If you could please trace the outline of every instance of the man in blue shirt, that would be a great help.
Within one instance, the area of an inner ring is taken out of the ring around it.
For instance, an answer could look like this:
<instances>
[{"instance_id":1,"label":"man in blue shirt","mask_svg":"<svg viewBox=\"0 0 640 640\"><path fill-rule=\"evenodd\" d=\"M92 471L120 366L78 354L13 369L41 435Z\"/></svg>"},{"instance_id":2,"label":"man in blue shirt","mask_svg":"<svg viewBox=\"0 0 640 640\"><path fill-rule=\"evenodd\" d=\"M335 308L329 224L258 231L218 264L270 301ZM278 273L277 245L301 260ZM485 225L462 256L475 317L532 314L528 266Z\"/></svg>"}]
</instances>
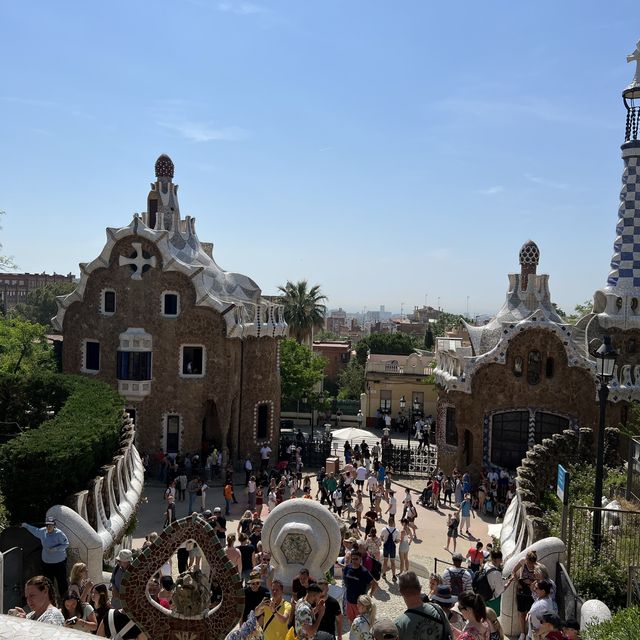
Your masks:
<instances>
[{"instance_id":1,"label":"man in blue shirt","mask_svg":"<svg viewBox=\"0 0 640 640\"><path fill-rule=\"evenodd\" d=\"M56 528L56 521L51 517L47 517L45 523L45 527L39 528L23 522L21 526L27 530L41 541L42 550L43 573L52 583L57 580L59 593L62 594L66 592L68 588L66 560L67 562L67 550L69 543L67 536L60 529Z\"/></svg>"}]
</instances>

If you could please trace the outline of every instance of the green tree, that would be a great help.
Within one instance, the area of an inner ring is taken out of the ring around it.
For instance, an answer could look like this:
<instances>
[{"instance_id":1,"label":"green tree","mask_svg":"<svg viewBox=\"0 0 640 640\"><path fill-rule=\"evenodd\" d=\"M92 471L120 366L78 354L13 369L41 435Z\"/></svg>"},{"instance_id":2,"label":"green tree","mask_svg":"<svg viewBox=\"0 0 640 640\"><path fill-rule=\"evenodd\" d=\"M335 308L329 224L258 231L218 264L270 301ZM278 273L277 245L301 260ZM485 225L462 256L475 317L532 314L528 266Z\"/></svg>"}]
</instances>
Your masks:
<instances>
[{"instance_id":1,"label":"green tree","mask_svg":"<svg viewBox=\"0 0 640 640\"><path fill-rule=\"evenodd\" d=\"M336 341L345 340L340 335L334 332L326 330L321 330L318 334L314 335L314 341Z\"/></svg>"},{"instance_id":2,"label":"green tree","mask_svg":"<svg viewBox=\"0 0 640 640\"><path fill-rule=\"evenodd\" d=\"M48 343L45 336L45 326L29 322L18 317L0 317L0 370L9 373L34 373L48 370L55 371L55 361L52 347Z\"/></svg>"},{"instance_id":3,"label":"green tree","mask_svg":"<svg viewBox=\"0 0 640 640\"><path fill-rule=\"evenodd\" d=\"M356 346L356 356L359 363L363 366L366 362L368 350L373 354L406 355L412 354L415 348L415 343L413 337L404 333L375 333L368 336L359 341Z\"/></svg>"},{"instance_id":4,"label":"green tree","mask_svg":"<svg viewBox=\"0 0 640 640\"><path fill-rule=\"evenodd\" d=\"M364 390L364 366L359 362L357 358L352 358L345 369L341 373L339 377L339 389L338 398L343 399L359 399L361 394Z\"/></svg>"},{"instance_id":5,"label":"green tree","mask_svg":"<svg viewBox=\"0 0 640 640\"><path fill-rule=\"evenodd\" d=\"M567 323L575 324L579 319L588 314L592 312L593 304L591 300L587 300L582 303L575 304L574 312L568 315L561 313L561 310L554 305L555 309Z\"/></svg>"},{"instance_id":6,"label":"green tree","mask_svg":"<svg viewBox=\"0 0 640 640\"><path fill-rule=\"evenodd\" d=\"M323 329L326 312L326 307L322 302L328 298L320 292L320 285L315 285L309 289L307 280L302 280L295 283L288 280L285 286L278 287L282 294L281 299L284 306L284 317L289 326L290 336L300 342L311 342L314 329Z\"/></svg>"},{"instance_id":7,"label":"green tree","mask_svg":"<svg viewBox=\"0 0 640 640\"><path fill-rule=\"evenodd\" d=\"M15 309L16 314L29 321L50 327L52 318L56 315L57 311L56 296L66 295L75 289L75 284L66 282L55 282L31 291L27 295L25 303L18 304Z\"/></svg>"},{"instance_id":8,"label":"green tree","mask_svg":"<svg viewBox=\"0 0 640 640\"><path fill-rule=\"evenodd\" d=\"M304 397L311 398L313 388L322 380L325 366L325 359L314 354L310 348L297 342L295 339L290 338L281 341L280 354L281 394L284 402L295 402L300 400Z\"/></svg>"}]
</instances>

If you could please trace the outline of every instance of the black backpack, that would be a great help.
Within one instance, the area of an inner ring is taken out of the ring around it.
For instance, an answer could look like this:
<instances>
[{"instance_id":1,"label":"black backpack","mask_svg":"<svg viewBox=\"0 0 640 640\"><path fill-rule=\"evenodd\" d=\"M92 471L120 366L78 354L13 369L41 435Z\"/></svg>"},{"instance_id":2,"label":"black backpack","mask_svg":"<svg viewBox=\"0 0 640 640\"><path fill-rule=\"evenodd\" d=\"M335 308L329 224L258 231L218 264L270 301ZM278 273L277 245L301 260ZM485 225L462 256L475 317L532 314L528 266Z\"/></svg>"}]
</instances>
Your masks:
<instances>
[{"instance_id":1,"label":"black backpack","mask_svg":"<svg viewBox=\"0 0 640 640\"><path fill-rule=\"evenodd\" d=\"M449 568L450 586L452 595L459 596L464 590L464 582L463 577L466 570L463 568Z\"/></svg>"},{"instance_id":2,"label":"black backpack","mask_svg":"<svg viewBox=\"0 0 640 640\"><path fill-rule=\"evenodd\" d=\"M499 571L500 570L494 567L487 568L489 569L483 568L477 572L476 572L472 580L472 585L473 591L481 596L486 602L494 598L494 593L488 579L488 574L495 571Z\"/></svg>"}]
</instances>

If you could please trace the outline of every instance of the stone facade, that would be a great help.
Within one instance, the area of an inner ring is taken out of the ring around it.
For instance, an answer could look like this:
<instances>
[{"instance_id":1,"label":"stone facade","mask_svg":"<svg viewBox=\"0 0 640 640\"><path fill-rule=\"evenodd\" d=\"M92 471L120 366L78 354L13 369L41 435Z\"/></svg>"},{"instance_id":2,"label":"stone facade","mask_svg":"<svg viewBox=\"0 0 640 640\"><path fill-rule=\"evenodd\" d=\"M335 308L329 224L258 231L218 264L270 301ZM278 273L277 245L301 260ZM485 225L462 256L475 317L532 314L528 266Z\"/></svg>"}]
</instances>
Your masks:
<instances>
[{"instance_id":1,"label":"stone facade","mask_svg":"<svg viewBox=\"0 0 640 640\"><path fill-rule=\"evenodd\" d=\"M137 214L129 226L118 229L107 229L107 242L99 258L81 267L81 281L75 292L59 300L59 311L55 319L64 336L63 371L93 375L118 388L137 424L139 445L142 451L195 452L213 446L221 448L230 459L256 453L262 442L277 442L280 406L278 339L287 333L280 306L262 299L257 285L245 276L222 271L212 259L212 246L198 241L193 218L180 219L176 186L172 183L173 165L165 155L160 157L156 166L157 180L148 199L148 210L140 218Z\"/></svg>"},{"instance_id":2,"label":"stone facade","mask_svg":"<svg viewBox=\"0 0 640 640\"><path fill-rule=\"evenodd\" d=\"M563 323L554 310L548 290L548 276L535 274L540 252L535 243L528 241L520 251L521 273L509 275L509 287L504 305L493 319L483 327L466 326L469 338L468 347L461 342L444 343L437 353L436 381L439 389L437 427L437 440L443 455L459 467L479 472L482 466L493 464L515 469L530 447L567 428L594 427L597 421L596 386L593 363L574 336L575 327Z\"/></svg>"}]
</instances>

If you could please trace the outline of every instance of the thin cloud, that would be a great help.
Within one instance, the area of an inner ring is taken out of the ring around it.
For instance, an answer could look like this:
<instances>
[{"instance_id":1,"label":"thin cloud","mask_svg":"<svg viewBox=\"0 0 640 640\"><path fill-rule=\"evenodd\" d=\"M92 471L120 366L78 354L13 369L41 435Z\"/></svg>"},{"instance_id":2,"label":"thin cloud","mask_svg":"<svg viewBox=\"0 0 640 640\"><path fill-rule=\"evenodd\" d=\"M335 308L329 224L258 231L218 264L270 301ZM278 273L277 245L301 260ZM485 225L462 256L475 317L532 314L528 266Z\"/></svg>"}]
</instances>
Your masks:
<instances>
[{"instance_id":1,"label":"thin cloud","mask_svg":"<svg viewBox=\"0 0 640 640\"><path fill-rule=\"evenodd\" d=\"M249 135L249 131L237 126L231 126L215 128L205 123L201 123L188 121L158 121L157 125L175 132L190 141L198 143L214 141L237 141L246 139Z\"/></svg>"},{"instance_id":2,"label":"thin cloud","mask_svg":"<svg viewBox=\"0 0 640 640\"><path fill-rule=\"evenodd\" d=\"M503 192L504 191L504 187L500 185L496 185L488 188L478 190L478 193L483 195L490 196L498 194Z\"/></svg>"},{"instance_id":3,"label":"thin cloud","mask_svg":"<svg viewBox=\"0 0 640 640\"><path fill-rule=\"evenodd\" d=\"M527 173L524 174L525 179L535 184L546 187L561 190L565 190L569 188L567 184L557 182L544 178Z\"/></svg>"},{"instance_id":4,"label":"thin cloud","mask_svg":"<svg viewBox=\"0 0 640 640\"><path fill-rule=\"evenodd\" d=\"M249 2L240 2L227 1L223 2L219 2L217 7L220 12L231 13L238 15L252 15L266 13L267 9L259 5Z\"/></svg>"}]
</instances>

